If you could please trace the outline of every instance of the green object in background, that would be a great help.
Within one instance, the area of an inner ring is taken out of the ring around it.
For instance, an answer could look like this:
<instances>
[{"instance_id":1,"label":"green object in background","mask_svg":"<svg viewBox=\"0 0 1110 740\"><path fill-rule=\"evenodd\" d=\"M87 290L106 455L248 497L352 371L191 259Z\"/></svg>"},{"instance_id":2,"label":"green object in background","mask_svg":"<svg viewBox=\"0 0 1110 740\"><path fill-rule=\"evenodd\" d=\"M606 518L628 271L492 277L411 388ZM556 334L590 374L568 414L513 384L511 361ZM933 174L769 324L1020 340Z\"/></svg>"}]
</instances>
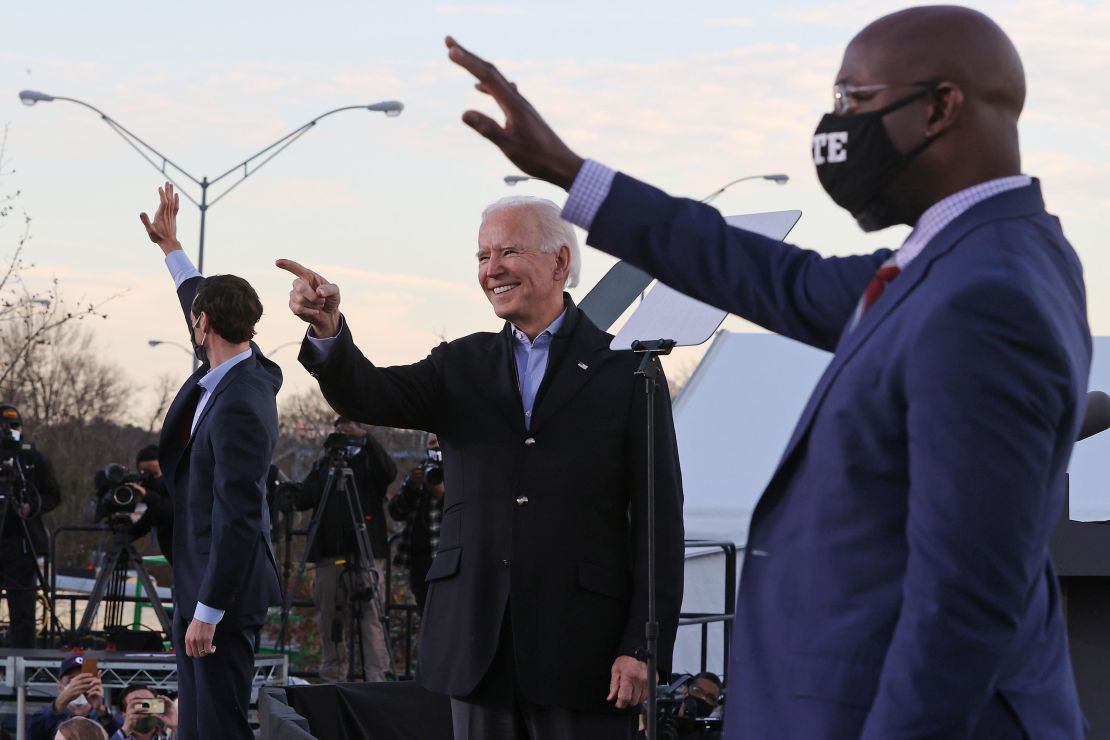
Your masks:
<instances>
[{"instance_id":1,"label":"green object in background","mask_svg":"<svg viewBox=\"0 0 1110 740\"><path fill-rule=\"evenodd\" d=\"M142 602L137 600L135 604L133 619L132 630L140 630L142 626L142 610L145 608ZM163 555L153 555L141 557L144 563L160 565L168 565L168 561ZM140 599L143 595L143 590L141 582L136 577L136 586L135 595L136 599ZM157 598L157 594L153 594L153 598Z\"/></svg>"}]
</instances>

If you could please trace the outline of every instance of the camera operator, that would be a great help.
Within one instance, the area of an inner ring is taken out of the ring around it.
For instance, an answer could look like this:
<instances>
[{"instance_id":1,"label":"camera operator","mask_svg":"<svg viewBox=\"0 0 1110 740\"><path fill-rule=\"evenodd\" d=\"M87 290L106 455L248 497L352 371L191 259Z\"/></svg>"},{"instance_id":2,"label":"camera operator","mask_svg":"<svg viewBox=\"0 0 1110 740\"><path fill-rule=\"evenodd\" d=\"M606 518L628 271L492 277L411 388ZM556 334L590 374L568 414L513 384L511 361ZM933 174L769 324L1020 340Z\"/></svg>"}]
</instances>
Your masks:
<instances>
[{"instance_id":1,"label":"camera operator","mask_svg":"<svg viewBox=\"0 0 1110 740\"><path fill-rule=\"evenodd\" d=\"M394 519L405 523L394 562L398 567L408 567L410 586L422 614L428 588L426 575L434 557L439 540L445 490L442 465L442 455L437 436L429 433L427 440L427 455L424 463L410 471L397 495L389 501L389 513Z\"/></svg>"},{"instance_id":2,"label":"camera operator","mask_svg":"<svg viewBox=\"0 0 1110 740\"><path fill-rule=\"evenodd\" d=\"M335 489L329 497L326 508L320 515L319 531L307 560L317 563L312 596L317 606L317 620L321 641L320 677L327 682L345 681L348 677L348 662L344 639L354 639L357 649L359 636L349 634L348 611L352 598L367 594L374 585L383 603L387 597L383 574L388 548L384 501L388 487L397 476L396 466L385 450L361 425L339 416L334 423L335 432L348 436L348 462L353 473L374 559L372 564L357 563L358 549L351 515L345 498ZM360 624L363 665L367 682L382 681L391 669L377 601L367 599L362 609ZM326 451L303 482L301 500L317 506L328 477L329 457Z\"/></svg>"},{"instance_id":3,"label":"camera operator","mask_svg":"<svg viewBox=\"0 0 1110 740\"><path fill-rule=\"evenodd\" d=\"M150 688L143 684L130 684L121 691L118 700L118 706L122 713L122 725L109 740L162 740L173 736L177 728L177 710L175 702L167 696L155 694Z\"/></svg>"},{"instance_id":4,"label":"camera operator","mask_svg":"<svg viewBox=\"0 0 1110 740\"><path fill-rule=\"evenodd\" d=\"M35 646L36 556L45 556L48 550L48 536L40 515L56 508L60 502L60 490L49 461L44 455L22 439L22 420L19 410L11 404L0 404L0 495L8 499L0 503L4 508L2 533L0 537L0 582L6 593L11 625L8 644L13 648L31 648Z\"/></svg>"},{"instance_id":5,"label":"camera operator","mask_svg":"<svg viewBox=\"0 0 1110 740\"><path fill-rule=\"evenodd\" d=\"M705 671L694 676L692 680L683 687L685 699L678 712L679 716L700 718L720 716L721 712L720 697L722 689L721 679L713 672Z\"/></svg>"},{"instance_id":6,"label":"camera operator","mask_svg":"<svg viewBox=\"0 0 1110 740\"><path fill-rule=\"evenodd\" d=\"M717 675L707 670L692 676L687 674L666 687L661 687L658 708L658 737L662 740L720 740L723 717L723 707L721 703L722 683ZM645 738L646 704L641 711L639 739Z\"/></svg>"},{"instance_id":7,"label":"camera operator","mask_svg":"<svg viewBox=\"0 0 1110 740\"><path fill-rule=\"evenodd\" d=\"M84 658L80 655L70 655L61 662L57 682L58 695L51 703L43 707L29 718L28 733L29 740L53 740L59 725L72 717L85 717L98 723L110 734L116 731L120 725L104 702L104 691L99 673L83 672Z\"/></svg>"},{"instance_id":8,"label":"camera operator","mask_svg":"<svg viewBox=\"0 0 1110 740\"><path fill-rule=\"evenodd\" d=\"M137 503L145 504L146 510L134 525L134 539L147 535L154 527L160 551L172 566L172 549L173 505L164 483L158 458L159 450L156 445L149 445L139 450L136 456L136 470L143 475L143 481L129 484L134 489Z\"/></svg>"}]
</instances>

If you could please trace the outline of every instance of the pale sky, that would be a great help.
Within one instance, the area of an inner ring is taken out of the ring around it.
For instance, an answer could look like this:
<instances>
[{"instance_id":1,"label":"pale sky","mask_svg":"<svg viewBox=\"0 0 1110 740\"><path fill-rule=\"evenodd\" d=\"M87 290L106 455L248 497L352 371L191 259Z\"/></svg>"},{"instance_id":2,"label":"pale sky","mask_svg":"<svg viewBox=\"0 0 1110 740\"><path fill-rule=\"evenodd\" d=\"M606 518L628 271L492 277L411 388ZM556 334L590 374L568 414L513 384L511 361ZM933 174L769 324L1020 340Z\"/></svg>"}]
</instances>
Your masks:
<instances>
[{"instance_id":1,"label":"pale sky","mask_svg":"<svg viewBox=\"0 0 1110 740\"><path fill-rule=\"evenodd\" d=\"M760 181L737 185L714 203L726 214L800 208L804 214L788 241L834 255L900 244L905 228L866 235L822 193L808 153L812 130L830 104L830 89L844 45L864 24L902 4L887 2L572 2L555 3L216 3L25 3L4 7L5 43L0 55L0 121L9 123L7 187L22 189L21 205L33 219L29 256L38 280L58 276L65 298L90 300L127 290L107 307L110 319L96 324L99 351L122 361L136 385L163 371L185 377L189 360L179 348L148 348L147 339L187 340L159 250L147 241L136 214L154 208L160 176L91 112L64 101L23 107L16 94L26 87L95 104L198 177L216 175L320 113L341 106L398 98L407 107L398 119L355 110L328 118L209 211L205 271L238 273L256 285L266 309L257 340L265 352L300 338L304 328L285 308L290 277L271 266L277 256L301 260L340 284L355 339L378 364L415 362L442 336L452 338L500 327L476 283L475 247L480 210L504 194L525 193L564 201L563 191L539 182L507 188L501 178L516 171L498 151L458 121L465 108L495 109L447 59L441 38L448 33L499 65L575 150L678 194L701 197L740 175L785 172L792 182L782 187ZM1102 220L1110 203L1110 81L1106 38L1110 38L1110 5L1080 1L971 2L995 18L1013 38L1025 62L1029 93L1021 131L1025 171L1042 179L1045 197L1084 262L1093 333L1110 334L1110 297L1101 290L1110 277ZM581 299L613 261L586 247L582 283L572 294ZM275 355L286 371L286 390L313 385L288 346ZM183 203L179 231L189 255L196 259L197 209ZM0 236L0 255L9 252L16 234L10 225Z\"/></svg>"}]
</instances>

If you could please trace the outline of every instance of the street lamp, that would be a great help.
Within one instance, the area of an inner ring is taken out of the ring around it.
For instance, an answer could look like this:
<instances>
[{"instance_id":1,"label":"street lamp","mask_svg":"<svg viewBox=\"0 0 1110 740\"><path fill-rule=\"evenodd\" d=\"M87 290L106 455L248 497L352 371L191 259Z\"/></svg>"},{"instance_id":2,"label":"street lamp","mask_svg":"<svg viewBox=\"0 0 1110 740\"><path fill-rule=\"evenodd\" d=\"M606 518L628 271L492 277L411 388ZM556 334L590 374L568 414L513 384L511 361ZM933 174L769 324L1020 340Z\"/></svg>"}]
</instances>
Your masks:
<instances>
[{"instance_id":1,"label":"street lamp","mask_svg":"<svg viewBox=\"0 0 1110 740\"><path fill-rule=\"evenodd\" d=\"M194 357L194 352L181 343L164 340L150 339L146 342L152 348L162 345L172 346L181 349L189 355Z\"/></svg>"},{"instance_id":2,"label":"street lamp","mask_svg":"<svg viewBox=\"0 0 1110 740\"><path fill-rule=\"evenodd\" d=\"M708 203L724 192L733 185L743 181L759 179L768 180L780 185L785 184L790 178L784 174L767 174L765 175L754 175L738 178L726 184L700 200L701 203Z\"/></svg>"},{"instance_id":3,"label":"street lamp","mask_svg":"<svg viewBox=\"0 0 1110 740\"><path fill-rule=\"evenodd\" d=\"M197 268L203 275L206 213L208 209L324 118L340 112L351 110L365 110L385 113L387 117L397 117L405 106L399 101L383 101L371 104L340 107L322 114L311 120L214 178L203 177L198 179L96 107L78 99L50 95L39 91L24 90L19 93L20 101L29 106L42 102L65 101L74 103L94 112L146 160L175 185L184 197L200 209L200 233ZM168 166L202 189L199 202L187 193L167 171ZM208 188L235 173L240 177L212 200L208 201Z\"/></svg>"},{"instance_id":4,"label":"street lamp","mask_svg":"<svg viewBox=\"0 0 1110 740\"><path fill-rule=\"evenodd\" d=\"M781 185L786 183L789 179L788 175L782 174L768 174L764 175L755 175L742 177L732 181L714 191L714 192L699 201L703 203L708 203L730 187L742 181L760 179L771 181ZM514 186L518 183L540 179L534 177L522 175L508 175L503 178L506 185L510 186Z\"/></svg>"}]
</instances>

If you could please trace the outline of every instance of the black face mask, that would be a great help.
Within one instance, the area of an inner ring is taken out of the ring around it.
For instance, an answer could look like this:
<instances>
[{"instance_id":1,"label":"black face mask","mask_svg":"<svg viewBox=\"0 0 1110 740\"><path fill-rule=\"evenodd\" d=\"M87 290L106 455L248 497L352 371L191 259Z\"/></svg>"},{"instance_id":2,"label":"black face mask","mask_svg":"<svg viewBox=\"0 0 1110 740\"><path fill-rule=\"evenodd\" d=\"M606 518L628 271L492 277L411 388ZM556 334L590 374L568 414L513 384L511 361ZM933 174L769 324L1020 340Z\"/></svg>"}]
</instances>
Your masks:
<instances>
[{"instance_id":1,"label":"black face mask","mask_svg":"<svg viewBox=\"0 0 1110 740\"><path fill-rule=\"evenodd\" d=\"M691 696L687 696L683 701L684 711L684 716L696 718L709 717L714 710L713 706L707 702L699 698Z\"/></svg>"},{"instance_id":2,"label":"black face mask","mask_svg":"<svg viewBox=\"0 0 1110 740\"><path fill-rule=\"evenodd\" d=\"M199 344L194 338L196 329L200 319L199 316L192 326L189 336L190 345L192 346L194 355L199 363L203 365L207 363L207 355L206 348L202 345L207 335L207 331L202 337Z\"/></svg>"},{"instance_id":3,"label":"black face mask","mask_svg":"<svg viewBox=\"0 0 1110 740\"><path fill-rule=\"evenodd\" d=\"M935 82L926 87L873 112L846 115L824 114L813 136L813 159L821 185L836 203L850 212L863 231L876 231L900 222L898 214L883 198L883 192L896 175L903 171L909 162L939 137L930 137L906 154L900 153L892 143L883 124L883 116L907 105L935 88Z\"/></svg>"}]
</instances>

